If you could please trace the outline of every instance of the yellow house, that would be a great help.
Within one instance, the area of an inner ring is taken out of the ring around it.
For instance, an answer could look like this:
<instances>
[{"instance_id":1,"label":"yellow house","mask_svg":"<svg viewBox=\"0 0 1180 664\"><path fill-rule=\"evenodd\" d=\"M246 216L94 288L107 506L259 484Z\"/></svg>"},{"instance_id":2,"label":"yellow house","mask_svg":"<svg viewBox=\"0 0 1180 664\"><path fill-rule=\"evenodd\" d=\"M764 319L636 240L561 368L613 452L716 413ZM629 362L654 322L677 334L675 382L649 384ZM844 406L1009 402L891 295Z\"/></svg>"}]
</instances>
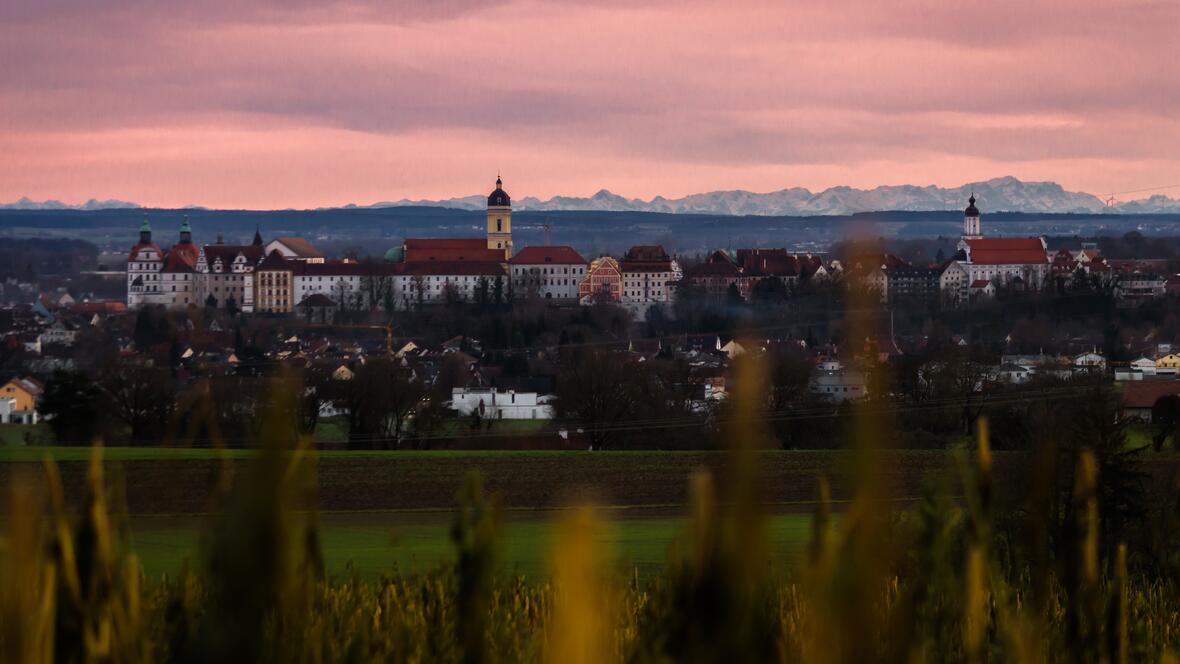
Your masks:
<instances>
[{"instance_id":1,"label":"yellow house","mask_svg":"<svg viewBox=\"0 0 1180 664\"><path fill-rule=\"evenodd\" d=\"M1180 354L1174 353L1170 353L1156 359L1155 364L1156 368L1161 368L1180 369Z\"/></svg>"},{"instance_id":2,"label":"yellow house","mask_svg":"<svg viewBox=\"0 0 1180 664\"><path fill-rule=\"evenodd\" d=\"M0 388L0 397L13 398L16 402L14 410L23 411L35 410L38 399L42 391L40 383L30 378L18 378L12 379Z\"/></svg>"}]
</instances>

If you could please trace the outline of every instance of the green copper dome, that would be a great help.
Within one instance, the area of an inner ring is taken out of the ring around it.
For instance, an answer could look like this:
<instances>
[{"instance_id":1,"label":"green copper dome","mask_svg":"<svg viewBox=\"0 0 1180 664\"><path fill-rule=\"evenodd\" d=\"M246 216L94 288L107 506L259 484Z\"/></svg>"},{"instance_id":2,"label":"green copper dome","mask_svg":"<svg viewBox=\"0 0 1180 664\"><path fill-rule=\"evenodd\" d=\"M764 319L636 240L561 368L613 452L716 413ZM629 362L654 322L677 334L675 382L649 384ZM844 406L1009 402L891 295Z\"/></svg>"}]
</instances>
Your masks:
<instances>
[{"instance_id":1,"label":"green copper dome","mask_svg":"<svg viewBox=\"0 0 1180 664\"><path fill-rule=\"evenodd\" d=\"M140 232L151 232L151 229L148 220L145 216L142 224L140 228Z\"/></svg>"},{"instance_id":2,"label":"green copper dome","mask_svg":"<svg viewBox=\"0 0 1180 664\"><path fill-rule=\"evenodd\" d=\"M384 255L384 260L387 262L403 262L405 258L405 250L404 245L398 245L390 248Z\"/></svg>"}]
</instances>

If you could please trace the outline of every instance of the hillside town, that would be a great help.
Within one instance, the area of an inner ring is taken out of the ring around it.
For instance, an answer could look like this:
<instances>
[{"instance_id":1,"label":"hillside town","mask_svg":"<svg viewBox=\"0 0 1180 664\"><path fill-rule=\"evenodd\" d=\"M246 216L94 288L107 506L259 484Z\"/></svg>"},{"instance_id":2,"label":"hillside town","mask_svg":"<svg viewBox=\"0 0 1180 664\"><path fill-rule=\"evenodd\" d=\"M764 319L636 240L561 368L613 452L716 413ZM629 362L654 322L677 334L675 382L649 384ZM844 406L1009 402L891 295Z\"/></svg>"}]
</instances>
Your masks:
<instances>
[{"instance_id":1,"label":"hillside town","mask_svg":"<svg viewBox=\"0 0 1180 664\"><path fill-rule=\"evenodd\" d=\"M320 444L397 446L494 444L565 447L614 445L594 430L604 421L650 412L691 419L706 428L727 405L735 361L763 356L791 367L771 398L779 409L818 408L836 421L844 403L901 399L904 384L933 385L954 373L959 397L982 408L991 395L1042 384L1098 379L1125 385L1128 412L1150 425L1150 411L1163 396L1180 396L1180 330L1173 315L1154 325L1144 311L1177 309L1180 281L1167 260L1105 258L1094 241L1051 249L1045 238L989 236L975 196L969 198L954 253L931 263L908 260L877 241L849 245L824 253L801 253L773 247L722 248L705 255L675 255L661 245L635 245L622 255L586 257L573 247L553 244L518 246L513 239L511 198L499 177L487 199L484 235L470 238L408 238L373 255L328 256L303 236L254 237L249 244L199 243L186 218L170 243L144 218L123 270L106 270L97 279L125 279L126 299L93 297L66 286L47 291L14 275L6 280L0 320L8 381L0 401L0 422L34 431L58 420L57 437L179 435L168 426L210 386L243 400L283 372L295 372L308 381L308 426ZM80 390L121 421L67 432L61 400L75 399ZM364 414L347 384L354 381L370 392L388 391L391 402ZM873 321L857 331L840 322L859 307L873 309ZM114 403L149 386L165 403ZM599 403L601 393L615 392L614 410L589 412L582 401ZM1116 336L1093 321L1113 315L1125 324ZM520 434L510 442L485 435L503 427ZM1046 302L1059 312L1056 326L1043 318ZM243 416L240 403L222 416ZM226 421L221 429L249 428Z\"/></svg>"}]
</instances>

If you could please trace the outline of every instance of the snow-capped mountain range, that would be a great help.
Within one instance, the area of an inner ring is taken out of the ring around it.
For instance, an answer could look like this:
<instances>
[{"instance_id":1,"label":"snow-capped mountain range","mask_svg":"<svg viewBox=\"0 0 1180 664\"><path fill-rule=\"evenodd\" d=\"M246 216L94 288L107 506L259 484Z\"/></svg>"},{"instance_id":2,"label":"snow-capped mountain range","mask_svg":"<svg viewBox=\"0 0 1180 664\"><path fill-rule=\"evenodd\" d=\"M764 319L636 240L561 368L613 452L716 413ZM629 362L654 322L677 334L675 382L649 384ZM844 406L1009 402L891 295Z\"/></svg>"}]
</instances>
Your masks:
<instances>
[{"instance_id":1,"label":"snow-capped mountain range","mask_svg":"<svg viewBox=\"0 0 1180 664\"><path fill-rule=\"evenodd\" d=\"M57 200L33 201L25 196L12 203L0 203L0 209L25 210L94 210L140 208L138 204L130 202L115 200L97 200L92 198L84 203L80 204L67 204Z\"/></svg>"},{"instance_id":2,"label":"snow-capped mountain range","mask_svg":"<svg viewBox=\"0 0 1180 664\"><path fill-rule=\"evenodd\" d=\"M966 200L973 192L981 209L992 212L1005 211L1044 213L1085 213L1112 212L1128 214L1157 213L1180 213L1180 200L1158 195L1109 207L1097 196L1082 192L1069 192L1055 182L1027 182L1008 176L951 188L908 185L882 186L867 190L841 186L829 188L817 193L799 186L768 193L757 193L741 190L708 192L672 199L658 196L650 200L628 199L604 189L589 197L558 196L544 201L531 197L514 199L514 209L544 211L572 210L718 214L723 215L844 215L862 212L959 210L966 206ZM443 200L406 200L378 203L367 207L422 205L481 211L486 206L486 196L474 195Z\"/></svg>"},{"instance_id":3,"label":"snow-capped mountain range","mask_svg":"<svg viewBox=\"0 0 1180 664\"><path fill-rule=\"evenodd\" d=\"M557 196L543 201L531 196L513 200L515 210L538 211L607 211L777 216L844 215L866 212L959 210L965 207L967 197L974 193L983 212L1078 213L1097 213L1106 212L1126 214L1169 213L1180 214L1180 200L1157 194L1148 198L1107 205L1098 197L1089 193L1068 191L1055 182L1026 182L1010 176L950 188L908 185L882 186L867 190L838 185L816 193L800 186L767 193L757 193L740 190L707 192L671 199L658 196L650 200L628 199L604 189L589 197ZM39 202L22 198L14 203L0 204L0 209L37 210L94 210L141 207L136 203L114 200L91 200L79 205L70 205L54 200ZM343 208L367 208L425 206L481 211L486 205L486 194L441 200L402 200L359 206L351 203Z\"/></svg>"}]
</instances>

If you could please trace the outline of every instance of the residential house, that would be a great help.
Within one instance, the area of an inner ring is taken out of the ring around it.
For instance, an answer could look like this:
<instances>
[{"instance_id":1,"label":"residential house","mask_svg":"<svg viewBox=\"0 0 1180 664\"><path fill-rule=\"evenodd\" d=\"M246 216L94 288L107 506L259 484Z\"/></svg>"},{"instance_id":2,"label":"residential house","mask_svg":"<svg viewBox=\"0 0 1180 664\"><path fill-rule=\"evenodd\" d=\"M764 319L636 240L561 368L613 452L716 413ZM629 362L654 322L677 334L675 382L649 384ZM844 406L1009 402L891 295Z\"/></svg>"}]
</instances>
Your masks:
<instances>
[{"instance_id":1,"label":"residential house","mask_svg":"<svg viewBox=\"0 0 1180 664\"><path fill-rule=\"evenodd\" d=\"M1125 417L1148 423L1153 423L1153 410L1160 401L1166 397L1180 397L1180 381L1172 380L1153 380L1121 383L1123 392L1122 403L1123 413Z\"/></svg>"}]
</instances>

